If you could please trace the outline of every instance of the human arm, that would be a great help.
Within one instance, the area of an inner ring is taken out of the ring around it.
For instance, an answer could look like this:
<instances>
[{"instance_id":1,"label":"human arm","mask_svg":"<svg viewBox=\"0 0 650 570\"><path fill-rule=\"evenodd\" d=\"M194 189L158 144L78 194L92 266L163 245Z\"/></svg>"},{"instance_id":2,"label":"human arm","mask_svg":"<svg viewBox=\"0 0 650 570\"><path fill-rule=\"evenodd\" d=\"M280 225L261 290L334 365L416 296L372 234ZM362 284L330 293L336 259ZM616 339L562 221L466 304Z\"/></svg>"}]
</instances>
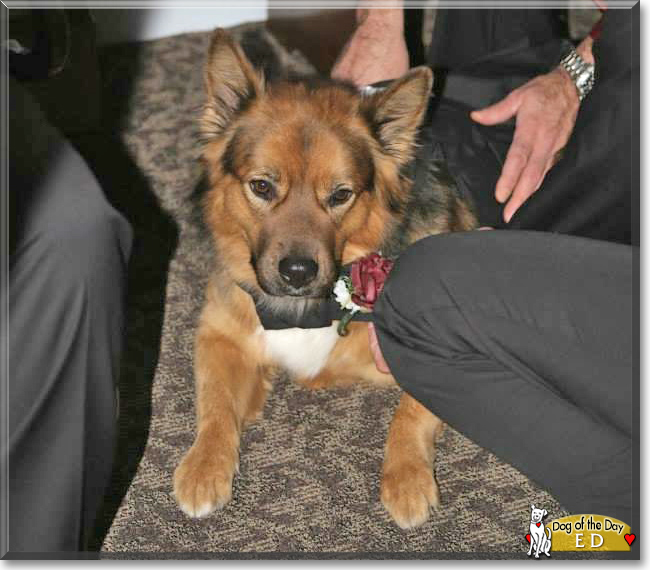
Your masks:
<instances>
[{"instance_id":1,"label":"human arm","mask_svg":"<svg viewBox=\"0 0 650 570\"><path fill-rule=\"evenodd\" d=\"M391 8L366 8L362 5L356 10L357 28L340 55L331 72L332 78L349 81L358 86L366 85L399 77L409 69L409 58L404 33L404 16L402 7L395 7L399 2L390 2Z\"/></svg>"}]
</instances>

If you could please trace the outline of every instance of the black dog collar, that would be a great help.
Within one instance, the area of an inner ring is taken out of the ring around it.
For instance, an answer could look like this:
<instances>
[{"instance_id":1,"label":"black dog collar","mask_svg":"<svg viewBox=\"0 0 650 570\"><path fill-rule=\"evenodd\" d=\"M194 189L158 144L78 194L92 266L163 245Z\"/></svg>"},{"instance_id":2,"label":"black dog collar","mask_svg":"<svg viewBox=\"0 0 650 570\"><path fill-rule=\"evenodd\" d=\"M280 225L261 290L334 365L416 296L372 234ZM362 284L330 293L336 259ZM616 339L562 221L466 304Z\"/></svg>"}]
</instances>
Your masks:
<instances>
[{"instance_id":1,"label":"black dog collar","mask_svg":"<svg viewBox=\"0 0 650 570\"><path fill-rule=\"evenodd\" d=\"M333 293L329 297L313 302L307 311L295 315L278 315L263 302L253 296L258 317L265 330L278 330L292 328L308 329L330 327L334 321L363 321L368 322L372 320L372 313L357 312L350 316L350 312L341 308ZM349 266L344 266L341 275L349 275Z\"/></svg>"}]
</instances>

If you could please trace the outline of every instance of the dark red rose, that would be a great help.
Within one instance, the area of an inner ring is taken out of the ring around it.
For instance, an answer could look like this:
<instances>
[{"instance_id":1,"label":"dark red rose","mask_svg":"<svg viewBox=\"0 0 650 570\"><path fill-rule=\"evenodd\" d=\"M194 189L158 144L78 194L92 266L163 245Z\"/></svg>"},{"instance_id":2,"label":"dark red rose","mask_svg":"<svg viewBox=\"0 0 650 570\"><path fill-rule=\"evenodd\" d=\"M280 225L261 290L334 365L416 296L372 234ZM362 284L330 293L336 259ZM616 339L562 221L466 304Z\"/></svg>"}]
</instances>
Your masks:
<instances>
[{"instance_id":1,"label":"dark red rose","mask_svg":"<svg viewBox=\"0 0 650 570\"><path fill-rule=\"evenodd\" d=\"M384 258L380 255L376 253L372 253L350 265L350 276L354 290L352 296L352 300L357 304L364 307L372 309L394 264L392 260Z\"/></svg>"}]
</instances>

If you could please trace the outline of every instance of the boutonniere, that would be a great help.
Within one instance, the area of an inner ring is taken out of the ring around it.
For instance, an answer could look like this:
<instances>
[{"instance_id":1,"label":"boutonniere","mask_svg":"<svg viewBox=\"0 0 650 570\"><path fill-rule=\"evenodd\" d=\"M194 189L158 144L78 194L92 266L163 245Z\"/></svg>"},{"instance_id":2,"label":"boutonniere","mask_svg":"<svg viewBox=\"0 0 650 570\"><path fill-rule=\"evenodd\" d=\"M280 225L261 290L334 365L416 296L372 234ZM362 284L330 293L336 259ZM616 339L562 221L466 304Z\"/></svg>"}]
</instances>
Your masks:
<instances>
[{"instance_id":1,"label":"boutonniere","mask_svg":"<svg viewBox=\"0 0 650 570\"><path fill-rule=\"evenodd\" d=\"M345 312L340 320L337 331L340 336L345 336L347 332L347 326L355 314L360 311L367 312L371 311L394 264L392 260L383 257L377 253L372 253L352 263L349 270L349 275L343 275L337 280L333 292L337 302Z\"/></svg>"}]
</instances>

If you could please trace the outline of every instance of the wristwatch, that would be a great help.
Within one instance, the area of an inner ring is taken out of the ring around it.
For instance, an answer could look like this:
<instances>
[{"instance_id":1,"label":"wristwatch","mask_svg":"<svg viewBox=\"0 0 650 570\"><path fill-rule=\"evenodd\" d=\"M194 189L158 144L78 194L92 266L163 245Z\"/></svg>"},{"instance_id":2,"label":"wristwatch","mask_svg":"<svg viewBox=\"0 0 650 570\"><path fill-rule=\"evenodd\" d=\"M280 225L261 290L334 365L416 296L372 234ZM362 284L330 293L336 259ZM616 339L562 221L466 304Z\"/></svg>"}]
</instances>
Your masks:
<instances>
[{"instance_id":1,"label":"wristwatch","mask_svg":"<svg viewBox=\"0 0 650 570\"><path fill-rule=\"evenodd\" d=\"M574 83L578 93L581 102L592 89L595 83L595 65L586 63L573 47L572 47L568 54L562 58L559 65L566 70Z\"/></svg>"}]
</instances>

